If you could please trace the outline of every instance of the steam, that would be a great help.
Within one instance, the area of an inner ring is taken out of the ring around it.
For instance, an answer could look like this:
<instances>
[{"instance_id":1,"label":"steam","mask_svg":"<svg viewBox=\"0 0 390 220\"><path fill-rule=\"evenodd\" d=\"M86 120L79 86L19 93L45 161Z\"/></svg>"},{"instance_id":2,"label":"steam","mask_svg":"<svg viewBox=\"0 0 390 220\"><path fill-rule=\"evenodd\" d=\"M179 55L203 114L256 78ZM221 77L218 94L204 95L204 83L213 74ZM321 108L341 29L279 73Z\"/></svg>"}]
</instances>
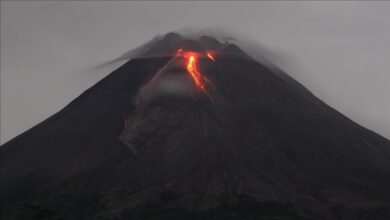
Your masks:
<instances>
[{"instance_id":1,"label":"steam","mask_svg":"<svg viewBox=\"0 0 390 220\"><path fill-rule=\"evenodd\" d=\"M285 63L286 59L282 53L275 52L277 50L268 48L256 40L248 37L246 37L239 33L220 28L212 28L204 28L200 29L194 28L184 28L168 33L178 34L183 37L187 39L197 40L202 37L207 36L215 38L219 43L227 45L234 44L238 46L250 56L259 62L267 66L272 67L276 67L271 63ZM145 58L152 57L165 56L165 54L148 54L147 52L162 40L166 34L159 34L148 41L144 44L123 54L112 60L102 64L97 68L100 68L120 62L125 61L136 58Z\"/></svg>"},{"instance_id":2,"label":"steam","mask_svg":"<svg viewBox=\"0 0 390 220\"><path fill-rule=\"evenodd\" d=\"M151 102L154 99L160 97L165 97L169 96L176 97L187 98L191 97L191 91L193 87L191 83L187 78L183 76L182 78L174 77L176 78L164 77L149 84L143 89L140 92L137 96L138 100L137 99L138 103L146 104Z\"/></svg>"}]
</instances>

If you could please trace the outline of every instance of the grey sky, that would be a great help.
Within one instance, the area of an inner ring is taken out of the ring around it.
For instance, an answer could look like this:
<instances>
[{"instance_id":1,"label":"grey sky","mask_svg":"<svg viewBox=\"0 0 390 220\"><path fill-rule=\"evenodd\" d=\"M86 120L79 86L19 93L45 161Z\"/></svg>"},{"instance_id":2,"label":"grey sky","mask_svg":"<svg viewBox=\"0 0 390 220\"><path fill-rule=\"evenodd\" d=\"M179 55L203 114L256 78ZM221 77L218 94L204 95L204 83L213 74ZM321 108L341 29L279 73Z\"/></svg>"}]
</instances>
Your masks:
<instances>
[{"instance_id":1,"label":"grey sky","mask_svg":"<svg viewBox=\"0 0 390 220\"><path fill-rule=\"evenodd\" d=\"M316 95L336 109L360 124L390 139L390 2L353 1L339 2L332 1L318 2L187 2L123 2L62 1L42 2L1 1L1 144L40 122L59 110L85 90L113 70L114 66L97 69L99 65L113 59L153 38L155 35L189 27L197 28L224 29L244 40L259 43L270 52L266 54L269 59L307 87Z\"/></svg>"}]
</instances>

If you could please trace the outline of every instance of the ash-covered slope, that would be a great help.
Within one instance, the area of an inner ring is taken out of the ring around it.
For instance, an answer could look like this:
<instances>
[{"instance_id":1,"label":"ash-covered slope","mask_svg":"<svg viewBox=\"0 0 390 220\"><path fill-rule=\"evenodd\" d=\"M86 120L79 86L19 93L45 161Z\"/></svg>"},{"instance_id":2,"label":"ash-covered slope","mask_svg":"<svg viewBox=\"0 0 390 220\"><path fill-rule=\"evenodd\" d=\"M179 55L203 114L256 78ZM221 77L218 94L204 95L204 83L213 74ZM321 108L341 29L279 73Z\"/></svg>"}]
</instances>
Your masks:
<instances>
[{"instance_id":1,"label":"ash-covered slope","mask_svg":"<svg viewBox=\"0 0 390 220\"><path fill-rule=\"evenodd\" d=\"M233 44L222 44L209 36L193 40L174 34L169 34L147 46L139 58L132 59L84 93L57 114L6 144L2 148L2 176L1 180L3 215L5 219L30 219L34 216L71 219L390 219L390 145L389 141L351 121L320 101L298 83L273 71L252 59ZM177 49L204 54L198 57L198 67L203 76L211 81L203 91L196 86L196 79L186 69L185 56L177 56ZM213 54L213 60L205 56L210 50Z\"/></svg>"}]
</instances>

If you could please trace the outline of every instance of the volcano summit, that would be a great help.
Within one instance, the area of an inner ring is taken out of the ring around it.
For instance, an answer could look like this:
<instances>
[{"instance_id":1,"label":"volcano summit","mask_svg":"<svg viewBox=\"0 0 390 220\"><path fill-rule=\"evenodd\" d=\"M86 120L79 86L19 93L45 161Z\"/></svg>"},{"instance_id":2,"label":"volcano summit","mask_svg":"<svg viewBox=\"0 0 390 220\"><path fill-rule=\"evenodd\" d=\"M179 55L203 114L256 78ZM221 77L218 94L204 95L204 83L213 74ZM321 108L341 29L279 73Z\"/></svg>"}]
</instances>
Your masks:
<instances>
[{"instance_id":1,"label":"volcano summit","mask_svg":"<svg viewBox=\"0 0 390 220\"><path fill-rule=\"evenodd\" d=\"M284 72L256 61L234 44L222 43L211 37L192 39L171 33L148 44L141 52L81 95L58 113L2 146L1 183L2 219L224 219L238 220L247 219L294 219L337 220L390 219L390 141L358 125L322 102Z\"/></svg>"}]
</instances>

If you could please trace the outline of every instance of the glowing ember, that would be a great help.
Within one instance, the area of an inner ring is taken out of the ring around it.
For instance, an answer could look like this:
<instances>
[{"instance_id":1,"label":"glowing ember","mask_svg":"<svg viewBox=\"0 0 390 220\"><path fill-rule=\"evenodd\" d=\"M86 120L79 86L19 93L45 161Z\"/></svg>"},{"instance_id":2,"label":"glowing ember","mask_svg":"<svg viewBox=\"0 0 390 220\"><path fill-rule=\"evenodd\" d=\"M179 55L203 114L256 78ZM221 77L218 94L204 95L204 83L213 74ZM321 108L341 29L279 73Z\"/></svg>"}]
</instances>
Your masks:
<instances>
[{"instance_id":1,"label":"glowing ember","mask_svg":"<svg viewBox=\"0 0 390 220\"><path fill-rule=\"evenodd\" d=\"M177 53L181 53L183 50L184 49L180 48L177 50Z\"/></svg>"},{"instance_id":2,"label":"glowing ember","mask_svg":"<svg viewBox=\"0 0 390 220\"><path fill-rule=\"evenodd\" d=\"M213 56L210 52L206 52L208 53L206 54L208 58L209 58L213 61L216 62L215 58Z\"/></svg>"}]
</instances>

